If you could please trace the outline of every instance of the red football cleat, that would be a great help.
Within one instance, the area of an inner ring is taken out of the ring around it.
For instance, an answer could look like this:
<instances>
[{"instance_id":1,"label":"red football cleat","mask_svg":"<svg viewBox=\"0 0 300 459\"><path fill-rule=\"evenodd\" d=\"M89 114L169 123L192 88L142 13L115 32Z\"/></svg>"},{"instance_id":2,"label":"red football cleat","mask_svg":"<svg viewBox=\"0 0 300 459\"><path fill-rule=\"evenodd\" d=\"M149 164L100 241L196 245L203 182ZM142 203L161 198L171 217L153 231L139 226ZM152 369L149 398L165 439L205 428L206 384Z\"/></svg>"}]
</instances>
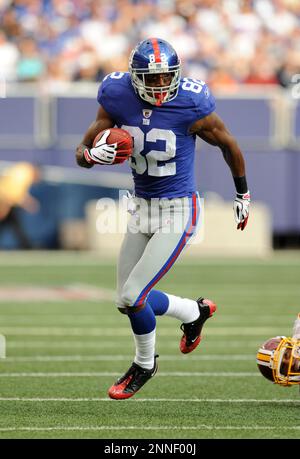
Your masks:
<instances>
[{"instance_id":1,"label":"red football cleat","mask_svg":"<svg viewBox=\"0 0 300 459\"><path fill-rule=\"evenodd\" d=\"M154 365L153 369L149 370L143 368L133 362L132 365L126 373L112 386L110 388L108 392L109 397L113 399L126 399L132 397L148 380L154 376L157 371L158 367L156 360L158 356L157 354L154 359Z\"/></svg>"},{"instance_id":2,"label":"red football cleat","mask_svg":"<svg viewBox=\"0 0 300 459\"><path fill-rule=\"evenodd\" d=\"M197 301L199 308L200 315L198 319L192 322L188 323L183 323L180 328L184 333L181 339L180 344L180 348L181 352L185 354L193 351L199 344L201 340L201 334L202 328L206 320L213 315L217 308L215 303L209 299L199 298Z\"/></svg>"}]
</instances>

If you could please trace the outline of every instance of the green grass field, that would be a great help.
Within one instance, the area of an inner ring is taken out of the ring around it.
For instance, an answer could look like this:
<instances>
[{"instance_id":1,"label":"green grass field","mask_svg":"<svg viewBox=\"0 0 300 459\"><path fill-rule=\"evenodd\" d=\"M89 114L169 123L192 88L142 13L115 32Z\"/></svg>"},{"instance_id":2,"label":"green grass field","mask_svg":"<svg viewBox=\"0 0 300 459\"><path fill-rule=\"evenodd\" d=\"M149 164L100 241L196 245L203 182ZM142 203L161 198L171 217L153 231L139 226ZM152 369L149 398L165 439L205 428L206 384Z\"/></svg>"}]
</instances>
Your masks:
<instances>
[{"instance_id":1,"label":"green grass field","mask_svg":"<svg viewBox=\"0 0 300 459\"><path fill-rule=\"evenodd\" d=\"M16 292L28 295L28 286L33 287L33 296L37 288L69 286L75 284L91 288L100 287L112 295L115 283L115 265L91 255L68 253L46 253L0 254L0 333L6 337L7 359L0 359L0 438L77 438L134 439L275 438L300 438L300 402L299 387L284 388L273 385L262 377L256 367L256 352L260 344L268 338L278 335L290 335L293 323L300 308L300 256L277 256L268 260L203 260L189 264L180 260L159 284L159 288L167 292L193 298L204 295L215 300L218 306L217 314L205 325L203 342L192 354L184 356L179 351L180 323L171 318L157 317L157 351L159 355L159 372L135 397L126 401L108 400L107 389L130 365L134 354L133 342L127 317L119 314L111 300L86 299L78 297L54 300L50 297L42 300L28 296L1 298L4 289L16 287Z\"/></svg>"}]
</instances>

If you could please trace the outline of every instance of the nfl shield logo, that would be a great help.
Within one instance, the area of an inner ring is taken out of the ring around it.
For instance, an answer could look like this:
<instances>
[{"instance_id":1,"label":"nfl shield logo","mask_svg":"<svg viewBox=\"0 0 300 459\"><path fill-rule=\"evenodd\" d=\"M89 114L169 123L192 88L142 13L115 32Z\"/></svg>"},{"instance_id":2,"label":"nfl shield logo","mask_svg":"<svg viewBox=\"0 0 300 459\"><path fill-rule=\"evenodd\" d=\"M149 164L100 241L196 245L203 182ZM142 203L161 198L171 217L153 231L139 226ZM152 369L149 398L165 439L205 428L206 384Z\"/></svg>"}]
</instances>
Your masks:
<instances>
[{"instance_id":1,"label":"nfl shield logo","mask_svg":"<svg viewBox=\"0 0 300 459\"><path fill-rule=\"evenodd\" d=\"M143 117L149 119L152 114L152 110L147 109L143 109Z\"/></svg>"}]
</instances>

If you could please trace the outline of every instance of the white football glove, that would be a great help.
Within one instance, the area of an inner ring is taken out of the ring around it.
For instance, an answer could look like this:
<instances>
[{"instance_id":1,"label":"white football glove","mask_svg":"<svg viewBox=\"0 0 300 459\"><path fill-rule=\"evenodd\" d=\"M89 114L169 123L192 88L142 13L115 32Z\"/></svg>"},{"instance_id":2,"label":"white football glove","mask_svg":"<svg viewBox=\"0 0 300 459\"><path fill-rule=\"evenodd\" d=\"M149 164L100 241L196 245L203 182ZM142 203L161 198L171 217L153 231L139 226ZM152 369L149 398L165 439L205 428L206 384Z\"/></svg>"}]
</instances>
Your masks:
<instances>
[{"instance_id":1,"label":"white football glove","mask_svg":"<svg viewBox=\"0 0 300 459\"><path fill-rule=\"evenodd\" d=\"M233 204L234 214L235 220L238 225L237 224L237 229L241 229L243 231L247 224L248 219L249 215L250 199L250 193L249 190L246 194L241 194L237 193L237 195Z\"/></svg>"},{"instance_id":2,"label":"white football glove","mask_svg":"<svg viewBox=\"0 0 300 459\"><path fill-rule=\"evenodd\" d=\"M107 139L110 134L110 129L106 129L103 134L94 147L90 149L86 148L84 151L84 156L86 160L90 164L96 164L94 163L105 165L110 165L114 162L117 152L117 143L111 144L106 143Z\"/></svg>"}]
</instances>

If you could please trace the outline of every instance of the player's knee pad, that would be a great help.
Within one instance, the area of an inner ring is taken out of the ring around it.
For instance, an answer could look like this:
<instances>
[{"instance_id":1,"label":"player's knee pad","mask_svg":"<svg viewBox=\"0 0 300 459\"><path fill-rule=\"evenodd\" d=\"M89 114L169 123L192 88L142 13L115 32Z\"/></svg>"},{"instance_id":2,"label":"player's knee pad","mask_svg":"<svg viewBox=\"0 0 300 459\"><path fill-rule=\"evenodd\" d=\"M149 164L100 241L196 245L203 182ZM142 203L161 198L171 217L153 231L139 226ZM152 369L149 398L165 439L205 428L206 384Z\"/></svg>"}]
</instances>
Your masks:
<instances>
[{"instance_id":1,"label":"player's knee pad","mask_svg":"<svg viewBox=\"0 0 300 459\"><path fill-rule=\"evenodd\" d=\"M120 312L124 314L131 314L137 312L142 309L145 305L146 304L135 306L136 299L138 298L140 292L137 289L125 284L123 288L118 301L117 306Z\"/></svg>"},{"instance_id":2,"label":"player's knee pad","mask_svg":"<svg viewBox=\"0 0 300 459\"><path fill-rule=\"evenodd\" d=\"M140 292L135 288L129 284L125 284L121 292L120 297L120 306L123 307L130 307L128 308L134 307L136 300L137 299Z\"/></svg>"}]
</instances>

